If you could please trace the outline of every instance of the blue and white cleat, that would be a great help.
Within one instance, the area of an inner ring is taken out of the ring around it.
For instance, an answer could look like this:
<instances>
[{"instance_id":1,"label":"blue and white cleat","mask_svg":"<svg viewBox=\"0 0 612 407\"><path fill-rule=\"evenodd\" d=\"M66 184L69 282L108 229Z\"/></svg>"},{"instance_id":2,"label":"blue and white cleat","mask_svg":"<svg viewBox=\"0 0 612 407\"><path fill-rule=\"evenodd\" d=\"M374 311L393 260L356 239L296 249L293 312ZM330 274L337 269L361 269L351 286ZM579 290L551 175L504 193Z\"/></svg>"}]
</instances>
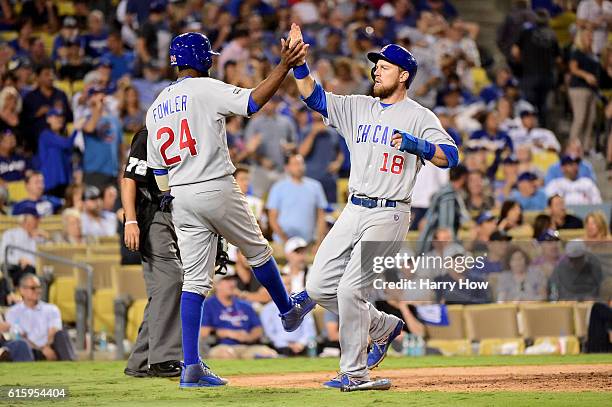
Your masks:
<instances>
[{"instance_id":1,"label":"blue and white cleat","mask_svg":"<svg viewBox=\"0 0 612 407\"><path fill-rule=\"evenodd\" d=\"M384 359L390 346L395 338L400 335L404 326L404 321L399 321L393 332L389 335L387 339L379 343L373 342L371 346L371 350L369 351L367 361L368 369L373 369L377 367Z\"/></svg>"},{"instance_id":2,"label":"blue and white cleat","mask_svg":"<svg viewBox=\"0 0 612 407\"><path fill-rule=\"evenodd\" d=\"M279 314L285 331L292 332L298 328L307 314L316 306L316 303L310 298L305 290L304 291L291 295L290 298L293 306L290 310L283 314Z\"/></svg>"},{"instance_id":3,"label":"blue and white cleat","mask_svg":"<svg viewBox=\"0 0 612 407\"><path fill-rule=\"evenodd\" d=\"M218 376L200 359L200 363L186 366L182 363L182 369L179 387L182 388L210 387L225 386L229 381Z\"/></svg>"},{"instance_id":4,"label":"blue and white cleat","mask_svg":"<svg viewBox=\"0 0 612 407\"><path fill-rule=\"evenodd\" d=\"M342 373L339 373L336 377L330 380L323 383L323 386L330 388L335 388L339 389L342 387L342 383L341 379L342 377Z\"/></svg>"},{"instance_id":5,"label":"blue and white cleat","mask_svg":"<svg viewBox=\"0 0 612 407\"><path fill-rule=\"evenodd\" d=\"M391 387L391 381L388 379L364 380L352 378L346 374L340 374L339 376L331 381L329 382L333 382L340 381L340 391L345 392L361 391L376 390L389 390Z\"/></svg>"}]
</instances>

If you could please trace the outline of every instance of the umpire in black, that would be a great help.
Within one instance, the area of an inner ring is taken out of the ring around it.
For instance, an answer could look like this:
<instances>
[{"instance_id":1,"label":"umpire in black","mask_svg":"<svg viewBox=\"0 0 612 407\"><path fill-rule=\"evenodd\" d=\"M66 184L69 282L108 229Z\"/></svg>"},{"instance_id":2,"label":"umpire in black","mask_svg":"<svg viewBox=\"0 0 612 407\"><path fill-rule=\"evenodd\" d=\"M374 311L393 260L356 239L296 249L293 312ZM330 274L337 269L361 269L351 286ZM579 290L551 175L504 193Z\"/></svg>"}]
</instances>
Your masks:
<instances>
[{"instance_id":1,"label":"umpire in black","mask_svg":"<svg viewBox=\"0 0 612 407\"><path fill-rule=\"evenodd\" d=\"M171 377L180 375L181 345L180 304L183 271L179 256L177 241L169 209L160 210L161 195L151 169L147 168L147 129L142 127L133 138L130 154L121 185L121 198L125 215L125 243L128 250L139 251L141 255L148 299L142 324L139 329L137 340L124 371L126 375L138 377L154 376Z\"/></svg>"}]
</instances>

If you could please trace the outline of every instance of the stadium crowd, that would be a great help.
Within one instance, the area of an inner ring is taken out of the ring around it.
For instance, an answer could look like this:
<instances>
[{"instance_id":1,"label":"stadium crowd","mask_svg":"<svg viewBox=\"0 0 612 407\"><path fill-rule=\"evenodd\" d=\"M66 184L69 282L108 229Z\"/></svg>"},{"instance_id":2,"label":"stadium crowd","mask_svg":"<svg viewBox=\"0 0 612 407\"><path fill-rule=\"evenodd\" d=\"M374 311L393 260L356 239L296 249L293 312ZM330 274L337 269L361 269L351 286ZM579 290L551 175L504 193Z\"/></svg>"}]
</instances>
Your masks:
<instances>
[{"instance_id":1,"label":"stadium crowd","mask_svg":"<svg viewBox=\"0 0 612 407\"><path fill-rule=\"evenodd\" d=\"M464 20L451 0L166 0L22 1L0 0L0 211L5 218L15 217L16 227L4 231L0 249L15 290L2 280L0 304L10 307L0 332L13 332L18 324L28 343L25 352L13 351L13 359L56 359L65 354L65 338L54 340L62 328L57 308L31 296L40 290L34 256L16 253L3 257L8 243L35 251L41 243L93 243L100 237L119 235L123 227L117 187L123 172L131 136L143 125L146 111L159 92L174 79L167 59L171 37L187 31L203 31L219 53L211 76L242 87L251 87L263 80L279 58L279 42L294 21L302 27L313 75L325 90L338 94L367 94L372 86L367 52L395 42L412 51L420 66L407 95L433 111L460 148L462 165L449 171L426 165L419 175L412 200L414 252L459 258L467 253L488 253L485 270L471 279L495 280L494 290L428 293L420 300L462 304L522 300L609 300L612 295L612 257L610 184L612 163L612 49L608 36L612 22L612 2L605 0L516 0L498 30L497 49L488 49L479 44L479 24ZM263 229L286 265L284 271L290 291L303 290L309 261L334 220L334 212L346 203L350 156L342 137L302 104L292 77L287 79L279 93L252 118L229 117L226 126L231 158L237 167L236 178ZM210 353L218 357L265 357L308 353L317 334L311 319L296 333L284 333L268 296L252 275L242 254L232 251L233 275L218 280L216 295L207 299L201 335L216 334ZM383 297L376 304L406 320L406 331L422 336L425 331L412 303ZM337 347L338 317L326 313L318 350ZM451 268L416 271L439 281L454 281L465 277ZM50 234L41 227L41 218L61 214L63 229ZM567 283L578 272L589 280L578 287ZM47 335L32 321L45 315ZM0 357L9 357L14 344L6 343ZM140 261L124 252L123 263ZM597 171L593 162L604 163L605 170Z\"/></svg>"}]
</instances>

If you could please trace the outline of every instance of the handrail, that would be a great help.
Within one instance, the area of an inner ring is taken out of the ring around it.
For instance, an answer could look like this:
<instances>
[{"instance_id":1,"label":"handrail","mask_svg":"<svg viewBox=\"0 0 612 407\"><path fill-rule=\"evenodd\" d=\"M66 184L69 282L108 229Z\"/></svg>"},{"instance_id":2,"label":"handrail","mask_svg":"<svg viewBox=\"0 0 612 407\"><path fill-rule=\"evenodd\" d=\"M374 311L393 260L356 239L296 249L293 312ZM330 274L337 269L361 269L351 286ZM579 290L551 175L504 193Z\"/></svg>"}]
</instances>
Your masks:
<instances>
[{"instance_id":1,"label":"handrail","mask_svg":"<svg viewBox=\"0 0 612 407\"><path fill-rule=\"evenodd\" d=\"M86 290L88 299L87 316L87 324L89 329L90 341L89 357L92 361L94 358L94 338L93 311L93 267L88 264L80 262L75 262L62 257L42 252L34 251L10 244L5 247L3 269L3 273L7 282L10 292L14 288L9 274L8 255L11 250L15 250L35 256L65 264L85 271L87 275L87 285Z\"/></svg>"}]
</instances>

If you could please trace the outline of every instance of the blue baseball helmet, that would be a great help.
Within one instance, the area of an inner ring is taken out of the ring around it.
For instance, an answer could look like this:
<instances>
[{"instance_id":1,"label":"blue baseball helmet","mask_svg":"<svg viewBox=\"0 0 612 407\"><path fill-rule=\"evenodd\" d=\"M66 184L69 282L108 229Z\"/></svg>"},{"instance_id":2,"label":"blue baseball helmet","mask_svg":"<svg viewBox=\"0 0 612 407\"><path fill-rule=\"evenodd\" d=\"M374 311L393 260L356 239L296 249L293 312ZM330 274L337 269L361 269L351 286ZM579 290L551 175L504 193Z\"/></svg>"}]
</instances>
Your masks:
<instances>
[{"instance_id":1,"label":"blue baseball helmet","mask_svg":"<svg viewBox=\"0 0 612 407\"><path fill-rule=\"evenodd\" d=\"M173 66L183 66L195 69L200 72L208 72L212 64L212 56L220 54L212 50L209 39L203 34L195 32L189 32L177 36L173 39L170 48L170 64Z\"/></svg>"},{"instance_id":2,"label":"blue baseball helmet","mask_svg":"<svg viewBox=\"0 0 612 407\"><path fill-rule=\"evenodd\" d=\"M409 88L416 75L418 67L417 61L409 51L400 45L390 44L382 48L380 52L371 52L366 55L368 59L375 64L382 59L390 63L398 66L402 69L408 71L409 77L406 83L406 88ZM372 71L372 77L374 80L374 68Z\"/></svg>"}]
</instances>

